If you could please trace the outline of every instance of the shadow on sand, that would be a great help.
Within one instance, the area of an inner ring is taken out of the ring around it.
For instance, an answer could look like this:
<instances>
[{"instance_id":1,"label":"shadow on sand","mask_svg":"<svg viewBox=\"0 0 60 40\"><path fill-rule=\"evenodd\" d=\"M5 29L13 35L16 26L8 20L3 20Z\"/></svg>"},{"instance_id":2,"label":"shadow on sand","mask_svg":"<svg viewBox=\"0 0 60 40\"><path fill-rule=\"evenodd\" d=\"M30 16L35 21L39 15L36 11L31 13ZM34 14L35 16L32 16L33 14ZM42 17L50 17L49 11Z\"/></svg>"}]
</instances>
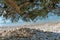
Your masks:
<instances>
[{"instance_id":1,"label":"shadow on sand","mask_svg":"<svg viewBox=\"0 0 60 40\"><path fill-rule=\"evenodd\" d=\"M0 40L60 40L60 33L57 33L45 31L45 33L43 30L37 29L36 31L36 29L24 28L20 28L20 29L12 31L6 32L7 31L3 32L6 33L5 37L0 37Z\"/></svg>"}]
</instances>

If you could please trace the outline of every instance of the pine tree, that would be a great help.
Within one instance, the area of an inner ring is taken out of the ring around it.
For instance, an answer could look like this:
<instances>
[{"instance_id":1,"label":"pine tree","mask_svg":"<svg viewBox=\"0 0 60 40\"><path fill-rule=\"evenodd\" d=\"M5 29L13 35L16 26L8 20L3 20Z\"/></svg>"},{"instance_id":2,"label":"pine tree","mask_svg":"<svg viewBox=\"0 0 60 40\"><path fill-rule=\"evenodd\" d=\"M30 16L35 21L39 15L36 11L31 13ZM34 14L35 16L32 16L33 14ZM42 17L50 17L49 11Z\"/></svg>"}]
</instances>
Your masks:
<instances>
[{"instance_id":1,"label":"pine tree","mask_svg":"<svg viewBox=\"0 0 60 40\"><path fill-rule=\"evenodd\" d=\"M60 2L60 0L4 0L5 5L7 5L7 7L10 7L11 10L8 9L6 10L7 13L3 16L7 18L10 17L13 19L17 18L14 16L16 13L19 14L20 16L23 17L24 21L25 19L29 18L33 20L38 16L46 17L49 11L50 11L56 8L56 3ZM40 10L39 7L43 7ZM34 7L38 7L34 9ZM40 3L37 2L40 2ZM41 4L40 3L41 3Z\"/></svg>"}]
</instances>

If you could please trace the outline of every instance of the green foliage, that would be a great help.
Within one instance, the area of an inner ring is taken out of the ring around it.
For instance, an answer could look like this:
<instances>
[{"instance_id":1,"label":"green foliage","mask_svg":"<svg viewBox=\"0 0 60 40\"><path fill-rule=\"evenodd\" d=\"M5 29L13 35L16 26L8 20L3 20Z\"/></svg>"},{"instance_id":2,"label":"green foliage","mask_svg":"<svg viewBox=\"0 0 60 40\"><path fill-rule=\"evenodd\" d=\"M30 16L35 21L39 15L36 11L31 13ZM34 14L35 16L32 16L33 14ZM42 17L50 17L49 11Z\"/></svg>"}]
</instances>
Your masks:
<instances>
[{"instance_id":1,"label":"green foliage","mask_svg":"<svg viewBox=\"0 0 60 40\"><path fill-rule=\"evenodd\" d=\"M60 0L40 0L41 4L37 4L36 0L34 0L34 2L29 4L29 5L24 6L26 5L24 5L21 7L21 11L22 11L24 16L25 13L29 15L25 15L27 16L23 18L29 18L33 20L38 16L45 18L48 14L48 12L54 10L56 8L56 4L60 2ZM11 12L12 10L8 12L7 11L6 15L3 16L5 17L9 17L9 15L12 19L13 21L15 18L16 17L12 16L16 14L16 12ZM21 3L24 4L24 3L22 2L30 1L28 0L15 0L16 4L19 5L20 8L21 4ZM33 11L33 9L35 5L38 5L42 7L42 9L38 10L40 9L34 9ZM29 11L29 9L32 9L32 11ZM8 10L10 9L5 8ZM36 2L35 4L33 3ZM21 16L23 17L22 14ZM7 7L9 7L8 5ZM7 0L7 1L8 1L9 0ZM39 0L37 0L37 1L38 1ZM27 11L27 12L26 13L26 11ZM9 14L9 12L10 12L10 13ZM13 13L14 13L14 14L13 15ZM59 12L59 14L60 14L60 13Z\"/></svg>"}]
</instances>

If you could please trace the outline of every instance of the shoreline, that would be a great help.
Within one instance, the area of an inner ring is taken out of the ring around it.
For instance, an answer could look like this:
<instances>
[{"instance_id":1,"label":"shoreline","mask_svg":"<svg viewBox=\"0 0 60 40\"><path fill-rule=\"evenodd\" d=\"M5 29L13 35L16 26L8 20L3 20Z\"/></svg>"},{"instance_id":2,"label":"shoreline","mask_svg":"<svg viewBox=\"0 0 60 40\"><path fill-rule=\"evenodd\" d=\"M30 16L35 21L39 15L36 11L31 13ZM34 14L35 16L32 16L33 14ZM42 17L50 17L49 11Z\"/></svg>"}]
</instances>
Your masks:
<instances>
[{"instance_id":1,"label":"shoreline","mask_svg":"<svg viewBox=\"0 0 60 40\"><path fill-rule=\"evenodd\" d=\"M53 23L45 23L41 24L37 23L32 24L34 23L31 24L27 24L14 26L5 26L1 27L3 26L0 27L0 31L4 30L8 31L9 30L13 30L21 28L25 28L36 29L47 31L51 31L60 33L60 28L59 30L60 26L60 22L57 22Z\"/></svg>"},{"instance_id":2,"label":"shoreline","mask_svg":"<svg viewBox=\"0 0 60 40\"><path fill-rule=\"evenodd\" d=\"M34 39L35 40L36 39L36 40L40 40L41 39L41 36L43 40L44 40L44 37L45 39L47 38L47 40L50 40L50 39L53 40L53 39L57 39L58 38L58 40L60 40L60 22L57 22L57 23L44 23L44 24L35 23L35 24L29 24L29 25L11 26L11 27L6 26L6 27L0 27L0 38L1 40L7 40L7 39L9 40L12 39L12 40L15 40L15 39L18 40L18 38L21 39L21 40L24 39L25 40L26 39L26 40L29 40L32 39L32 40ZM21 39L21 38L23 38ZM37 37L37 38L36 38ZM28 38L28 39L27 39Z\"/></svg>"},{"instance_id":3,"label":"shoreline","mask_svg":"<svg viewBox=\"0 0 60 40\"><path fill-rule=\"evenodd\" d=\"M39 25L48 24L55 24L60 23L60 22L41 22L43 23L37 22L26 22L22 23L21 24L19 23L13 23L7 24L9 23L5 24L0 24L0 27L4 27L13 26L21 26L28 25L32 25L41 24Z\"/></svg>"}]
</instances>

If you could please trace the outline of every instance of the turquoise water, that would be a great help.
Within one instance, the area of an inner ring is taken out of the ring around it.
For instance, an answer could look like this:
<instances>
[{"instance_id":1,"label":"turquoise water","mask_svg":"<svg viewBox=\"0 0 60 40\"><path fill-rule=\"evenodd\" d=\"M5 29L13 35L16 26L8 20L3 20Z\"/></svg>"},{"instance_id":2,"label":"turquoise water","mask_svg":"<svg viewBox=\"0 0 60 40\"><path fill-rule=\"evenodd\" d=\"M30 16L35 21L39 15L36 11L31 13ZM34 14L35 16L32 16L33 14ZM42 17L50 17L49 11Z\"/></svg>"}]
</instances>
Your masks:
<instances>
[{"instance_id":1,"label":"turquoise water","mask_svg":"<svg viewBox=\"0 0 60 40\"><path fill-rule=\"evenodd\" d=\"M59 6L54 10L52 10L52 11L48 13L47 17L45 18L38 16L32 21L33 20L29 19L30 21L27 22L22 20L22 18L19 19L18 22L16 22L12 23L11 20L12 19L6 19L2 16L4 15L0 16L0 26L5 25L19 25L29 23L45 23L52 22L50 23L55 22L60 22L60 16L58 16L60 13L58 14L56 13L60 12L60 3L55 5ZM33 9L38 8L40 9L42 7L38 6L40 7L35 6ZM0 5L0 6L1 7L3 7L5 5L1 4ZM0 9L0 14L2 12L1 9L1 8ZM2 13L7 13L5 11ZM31 12L31 9L30 10Z\"/></svg>"},{"instance_id":2,"label":"turquoise water","mask_svg":"<svg viewBox=\"0 0 60 40\"><path fill-rule=\"evenodd\" d=\"M49 17L41 19L41 17L37 16L33 21L31 20L28 22L23 21L21 18L20 18L18 22L12 23L10 19L7 19L6 21L5 17L4 19L2 15L0 18L0 25L7 25L5 24L10 25L14 25L12 24L16 25L20 24L19 25L26 23L34 23L34 22L38 23L42 23L55 22L60 22L60 16L58 16L51 12L50 13L49 11L48 16Z\"/></svg>"}]
</instances>

